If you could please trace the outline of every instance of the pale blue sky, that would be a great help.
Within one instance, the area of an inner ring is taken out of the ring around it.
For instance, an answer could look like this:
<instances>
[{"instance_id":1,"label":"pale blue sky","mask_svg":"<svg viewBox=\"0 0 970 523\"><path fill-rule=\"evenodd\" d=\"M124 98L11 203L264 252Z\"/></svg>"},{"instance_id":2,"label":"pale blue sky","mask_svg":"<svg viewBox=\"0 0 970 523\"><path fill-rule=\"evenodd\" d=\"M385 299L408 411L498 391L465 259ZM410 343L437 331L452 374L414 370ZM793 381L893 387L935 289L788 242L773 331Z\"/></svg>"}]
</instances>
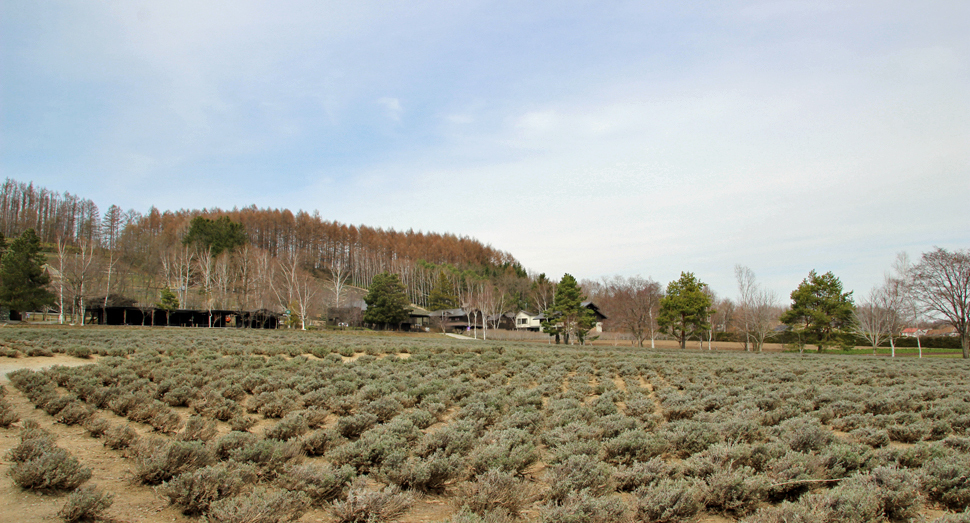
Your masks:
<instances>
[{"instance_id":1,"label":"pale blue sky","mask_svg":"<svg viewBox=\"0 0 970 523\"><path fill-rule=\"evenodd\" d=\"M97 1L39 2L0 0L0 175L136 210L247 206L318 210L322 217L348 223L465 234L512 253L528 268L557 277L567 271L580 278L642 274L665 283L691 270L722 295L734 296L733 266L744 263L784 298L813 269L833 272L860 297L881 279L899 250L916 257L933 246L970 248L970 1L942 1L396 2Z\"/></svg>"}]
</instances>

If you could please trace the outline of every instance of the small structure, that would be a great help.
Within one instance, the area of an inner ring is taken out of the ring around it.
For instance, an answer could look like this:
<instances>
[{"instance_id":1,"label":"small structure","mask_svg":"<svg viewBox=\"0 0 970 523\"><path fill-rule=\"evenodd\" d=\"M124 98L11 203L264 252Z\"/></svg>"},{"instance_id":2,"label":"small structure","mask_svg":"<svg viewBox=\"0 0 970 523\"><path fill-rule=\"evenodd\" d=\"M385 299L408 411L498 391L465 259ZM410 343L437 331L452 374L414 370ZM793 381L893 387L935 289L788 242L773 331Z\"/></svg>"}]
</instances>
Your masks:
<instances>
[{"instance_id":1,"label":"small structure","mask_svg":"<svg viewBox=\"0 0 970 523\"><path fill-rule=\"evenodd\" d=\"M460 308L433 311L429 313L429 317L436 328L446 332L450 332L461 333L469 329L481 328L481 315L476 311L467 311Z\"/></svg>"},{"instance_id":2,"label":"small structure","mask_svg":"<svg viewBox=\"0 0 970 523\"><path fill-rule=\"evenodd\" d=\"M514 315L514 326L515 330L537 332L541 331L541 321L543 317L542 314L534 314L528 311L522 310Z\"/></svg>"},{"instance_id":3,"label":"small structure","mask_svg":"<svg viewBox=\"0 0 970 523\"><path fill-rule=\"evenodd\" d=\"M427 310L411 303L408 322L411 331L426 331L430 329L431 325L431 313Z\"/></svg>"},{"instance_id":4,"label":"small structure","mask_svg":"<svg viewBox=\"0 0 970 523\"><path fill-rule=\"evenodd\" d=\"M187 327L221 327L273 329L279 328L281 315L265 309L253 311L219 310L200 310L180 309L169 311L153 307L113 307L94 306L86 308L86 313L90 319L102 325L168 326Z\"/></svg>"}]
</instances>

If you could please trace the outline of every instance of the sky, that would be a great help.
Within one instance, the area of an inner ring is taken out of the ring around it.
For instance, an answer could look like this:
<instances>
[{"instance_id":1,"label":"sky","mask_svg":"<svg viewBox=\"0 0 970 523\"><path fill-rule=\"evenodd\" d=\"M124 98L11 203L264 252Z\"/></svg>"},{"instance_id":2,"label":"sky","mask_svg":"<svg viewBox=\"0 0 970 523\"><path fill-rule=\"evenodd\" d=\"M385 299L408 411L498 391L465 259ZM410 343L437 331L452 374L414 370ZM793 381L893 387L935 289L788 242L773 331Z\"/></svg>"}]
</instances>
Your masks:
<instances>
[{"instance_id":1,"label":"sky","mask_svg":"<svg viewBox=\"0 0 970 523\"><path fill-rule=\"evenodd\" d=\"M970 1L739 0L628 2L548 1L154 1L120 0L39 2L0 0L0 175L127 209L231 208L249 206L317 210L323 219L401 230L413 229L470 236L514 255L526 269L556 278L567 272L581 279L642 275L665 284L690 270L722 296L736 296L735 265L745 265L784 301L811 270L832 271L859 300L881 281L899 251L915 258L934 247L970 249Z\"/></svg>"}]
</instances>

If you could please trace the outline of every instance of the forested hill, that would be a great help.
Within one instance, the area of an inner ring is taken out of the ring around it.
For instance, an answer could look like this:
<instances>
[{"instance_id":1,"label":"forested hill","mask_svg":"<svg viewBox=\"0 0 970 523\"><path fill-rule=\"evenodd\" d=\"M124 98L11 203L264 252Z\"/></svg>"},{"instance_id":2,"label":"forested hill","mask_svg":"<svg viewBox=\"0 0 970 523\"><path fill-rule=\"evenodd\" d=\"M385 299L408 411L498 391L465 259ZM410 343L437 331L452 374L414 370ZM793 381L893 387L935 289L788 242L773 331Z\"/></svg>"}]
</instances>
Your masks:
<instances>
[{"instance_id":1,"label":"forested hill","mask_svg":"<svg viewBox=\"0 0 970 523\"><path fill-rule=\"evenodd\" d=\"M102 210L89 199L7 179L0 188L0 230L8 239L32 227L44 243L55 245L59 240L77 248L83 244L96 245L104 255L112 253L132 268L142 273L161 273L166 265L165 259L183 246L181 241L192 219L198 216L214 219L225 217L242 224L251 248L257 249L275 258L297 256L302 266L318 274L330 275L337 270L352 286L367 287L375 274L386 271L400 275L416 303L422 303L436 280L438 267L448 265L461 270L470 270L484 276L512 271L522 274L522 270L513 256L470 237L446 233L418 232L350 225L323 219L316 213L275 209L259 209L253 206L228 211L217 209L161 211L154 207L144 214L133 210L125 211L114 205Z\"/></svg>"}]
</instances>

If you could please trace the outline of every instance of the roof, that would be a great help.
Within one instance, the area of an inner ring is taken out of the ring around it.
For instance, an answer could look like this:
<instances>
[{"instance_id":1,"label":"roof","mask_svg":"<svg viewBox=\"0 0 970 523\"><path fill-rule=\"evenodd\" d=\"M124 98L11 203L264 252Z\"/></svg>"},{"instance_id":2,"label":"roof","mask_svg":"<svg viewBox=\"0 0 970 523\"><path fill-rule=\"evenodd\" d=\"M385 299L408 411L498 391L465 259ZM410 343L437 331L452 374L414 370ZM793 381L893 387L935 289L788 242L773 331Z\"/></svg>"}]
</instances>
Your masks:
<instances>
[{"instance_id":1,"label":"roof","mask_svg":"<svg viewBox=\"0 0 970 523\"><path fill-rule=\"evenodd\" d=\"M429 316L435 317L450 316L466 316L467 312L460 308L454 309L448 309L433 311L429 313Z\"/></svg>"}]
</instances>

